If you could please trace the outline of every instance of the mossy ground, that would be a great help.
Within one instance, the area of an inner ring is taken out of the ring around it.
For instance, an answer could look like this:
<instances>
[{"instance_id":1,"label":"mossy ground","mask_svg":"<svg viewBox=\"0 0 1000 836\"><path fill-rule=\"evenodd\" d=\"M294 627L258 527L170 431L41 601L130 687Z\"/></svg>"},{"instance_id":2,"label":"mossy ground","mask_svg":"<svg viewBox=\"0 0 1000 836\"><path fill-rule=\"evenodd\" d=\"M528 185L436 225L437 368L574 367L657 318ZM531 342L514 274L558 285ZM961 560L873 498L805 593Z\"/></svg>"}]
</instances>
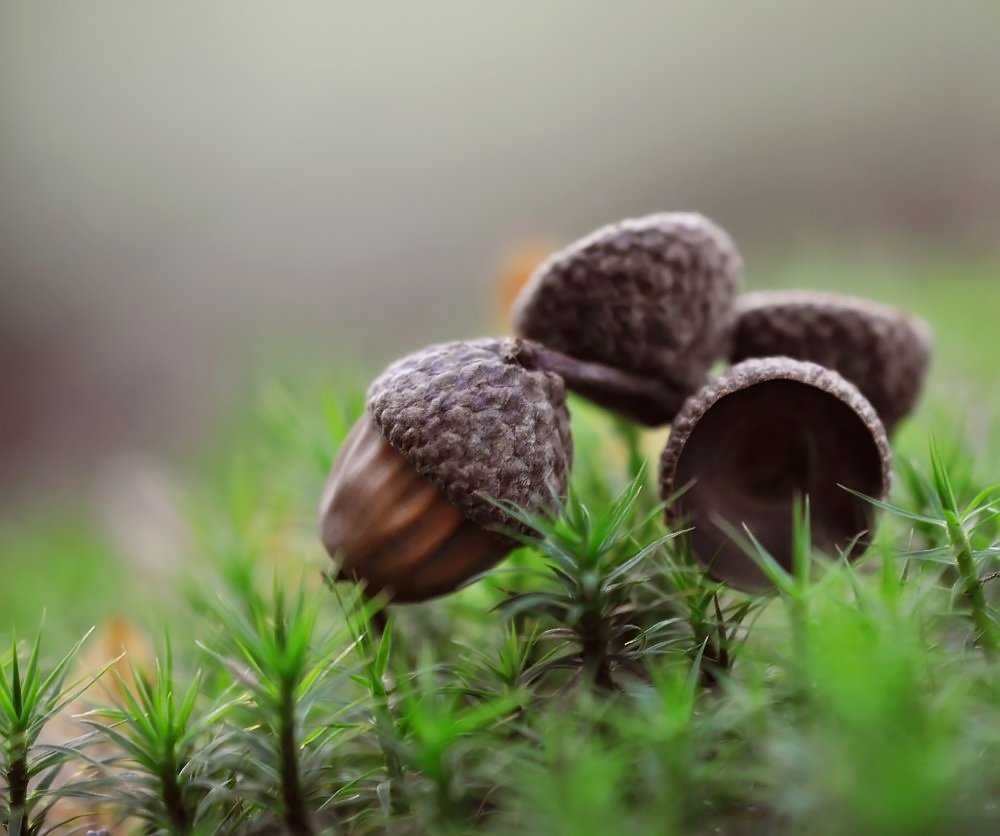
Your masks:
<instances>
[{"instance_id":1,"label":"mossy ground","mask_svg":"<svg viewBox=\"0 0 1000 836\"><path fill-rule=\"evenodd\" d=\"M20 713L0 688L8 785L13 762L63 767L52 785L80 797L55 803L45 826L82 811L74 826L176 832L307 832L766 833L993 833L1000 827L1000 662L995 651L1000 580L973 583L1000 570L1000 508L989 488L1000 481L1000 350L994 321L1000 302L996 266L810 262L773 271L769 285L806 285L871 294L924 314L937 331L936 363L921 412L896 438L897 479L892 502L905 514L886 514L875 547L855 566L814 556L810 571L777 578L777 592L757 599L717 588L698 573L661 525L651 471L634 478L644 457L653 468L662 433L639 436L583 402L574 402L574 499L564 519L543 531L541 547L521 549L491 576L446 599L390 611L388 630L376 631L348 589L330 589L321 577L328 563L315 538L315 505L336 446L361 408L360 387L273 381L171 493L184 523L170 545L176 560L154 569L114 550L77 514L40 514L0 529L0 621L23 639L43 626L38 670L43 674L91 625L99 625L58 683L20 695ZM121 663L65 708L56 694L114 659L124 642L136 670ZM6 682L27 681L31 642L0 655ZM95 737L58 748L86 730L66 718L101 702L118 706L90 716ZM34 747L22 745L47 706L57 709ZM5 825L20 833L30 820L6 811ZM37 816L54 797L28 793Z\"/></svg>"}]
</instances>

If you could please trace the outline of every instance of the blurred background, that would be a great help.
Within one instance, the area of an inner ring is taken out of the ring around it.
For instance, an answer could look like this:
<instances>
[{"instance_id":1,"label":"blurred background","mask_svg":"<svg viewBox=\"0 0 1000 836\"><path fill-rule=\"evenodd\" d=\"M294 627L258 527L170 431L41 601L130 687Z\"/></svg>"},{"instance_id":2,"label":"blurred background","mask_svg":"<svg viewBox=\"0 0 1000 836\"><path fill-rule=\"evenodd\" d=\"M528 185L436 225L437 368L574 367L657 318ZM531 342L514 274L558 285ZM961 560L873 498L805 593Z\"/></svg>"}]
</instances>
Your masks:
<instances>
[{"instance_id":1,"label":"blurred background","mask_svg":"<svg viewBox=\"0 0 1000 836\"><path fill-rule=\"evenodd\" d=\"M541 4L436 0L418 3L135 3L124 0L79 4L11 0L0 5L0 519L15 520L46 504L63 503L121 527L120 506L140 498L169 519L156 487L261 375L360 368L373 373L396 354L426 343L501 329L503 274L508 267L620 217L676 208L703 211L728 228L746 254L749 286L812 285L856 291L908 305L929 316L939 331L938 383L979 392L992 381L1000 262L1000 5L990 1L942 3L925 0L727 3L553 1ZM943 340L942 333L961 333L978 343Z\"/></svg>"}]
</instances>

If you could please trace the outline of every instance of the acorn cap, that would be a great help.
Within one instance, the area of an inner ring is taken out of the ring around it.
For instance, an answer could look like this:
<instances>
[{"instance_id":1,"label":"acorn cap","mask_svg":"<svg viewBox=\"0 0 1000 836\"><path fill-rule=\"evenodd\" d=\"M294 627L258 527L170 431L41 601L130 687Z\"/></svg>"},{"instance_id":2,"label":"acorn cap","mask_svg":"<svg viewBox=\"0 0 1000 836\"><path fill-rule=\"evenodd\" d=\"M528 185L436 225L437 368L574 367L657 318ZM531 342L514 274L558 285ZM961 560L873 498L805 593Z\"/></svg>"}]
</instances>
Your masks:
<instances>
[{"instance_id":1,"label":"acorn cap","mask_svg":"<svg viewBox=\"0 0 1000 836\"><path fill-rule=\"evenodd\" d=\"M675 497L666 510L668 522L694 526L690 541L695 556L715 577L744 588L759 588L767 582L753 560L731 541L720 520L742 533L744 524L779 563L790 569L792 544L792 511L796 497L809 498L813 541L820 550L850 549L853 557L863 549L857 535L871 531L875 516L874 505L846 491L843 486L875 499L886 499L891 482L891 453L884 428L872 406L855 386L833 371L811 363L779 358L746 361L734 366L690 398L675 421L661 459L661 494L664 499Z\"/></svg>"},{"instance_id":2,"label":"acorn cap","mask_svg":"<svg viewBox=\"0 0 1000 836\"><path fill-rule=\"evenodd\" d=\"M434 345L394 362L368 389L368 410L385 439L411 463L419 475L438 488L465 516L483 528L509 527L524 530L490 500L508 501L535 513L552 507L554 497L565 495L573 450L562 378L521 363L521 341L514 339L483 339Z\"/></svg>"},{"instance_id":3,"label":"acorn cap","mask_svg":"<svg viewBox=\"0 0 1000 836\"><path fill-rule=\"evenodd\" d=\"M669 423L686 396L703 384L708 368L725 353L732 322L732 308L742 282L742 261L731 238L712 221L696 213L660 213L607 226L549 257L538 269L515 301L512 316L516 332L575 359L612 367L645 379L649 388L660 384L666 391L655 414L631 416L650 424ZM619 409L613 390L581 392L609 409Z\"/></svg>"},{"instance_id":4,"label":"acorn cap","mask_svg":"<svg viewBox=\"0 0 1000 836\"><path fill-rule=\"evenodd\" d=\"M729 357L733 363L756 357L783 356L814 362L836 371L856 385L875 408L888 430L892 430L914 408L923 386L930 360L933 336L930 326L923 319L893 307L853 297L811 292L753 292L743 296L736 302L737 320Z\"/></svg>"}]
</instances>

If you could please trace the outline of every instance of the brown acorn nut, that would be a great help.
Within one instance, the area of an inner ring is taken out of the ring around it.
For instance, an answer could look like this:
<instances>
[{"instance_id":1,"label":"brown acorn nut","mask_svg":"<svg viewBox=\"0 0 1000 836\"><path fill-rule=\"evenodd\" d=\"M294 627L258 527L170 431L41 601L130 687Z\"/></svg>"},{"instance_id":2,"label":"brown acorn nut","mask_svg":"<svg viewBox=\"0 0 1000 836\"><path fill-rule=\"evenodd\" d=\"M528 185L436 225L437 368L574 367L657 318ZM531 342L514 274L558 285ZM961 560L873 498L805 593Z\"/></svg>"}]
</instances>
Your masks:
<instances>
[{"instance_id":1,"label":"brown acorn nut","mask_svg":"<svg viewBox=\"0 0 1000 836\"><path fill-rule=\"evenodd\" d=\"M534 368L525 341L510 338L455 342L432 346L393 363L369 388L367 410L346 439L329 476L320 509L321 542L339 566L340 578L361 581L370 596L385 591L395 603L422 601L452 591L468 579L494 566L517 544L495 529L525 530L490 500L509 501L536 513L550 509L555 497L565 495L572 451L563 380L558 375Z\"/></svg>"},{"instance_id":2,"label":"brown acorn nut","mask_svg":"<svg viewBox=\"0 0 1000 836\"><path fill-rule=\"evenodd\" d=\"M875 499L885 499L891 480L891 455L885 430L869 401L838 373L815 364L783 358L745 361L731 368L689 399L674 423L661 459L661 495L666 499L681 491L667 509L667 520L694 526L690 541L695 556L716 578L745 589L762 588L767 582L762 572L719 525L720 519L739 531L745 525L784 568L791 568L793 506L796 497L809 498L813 543L824 552L853 547L854 557L864 548L853 538L873 528L874 506L840 487L845 486Z\"/></svg>"},{"instance_id":3,"label":"brown acorn nut","mask_svg":"<svg viewBox=\"0 0 1000 836\"><path fill-rule=\"evenodd\" d=\"M541 264L515 301L512 316L516 333L542 344L551 352L544 365L563 354L560 370L569 388L601 405L648 425L667 424L681 407L686 397L704 383L708 368L725 354L733 318L733 305L742 283L742 261L731 238L712 221L696 213L662 213L609 225L558 252Z\"/></svg>"},{"instance_id":4,"label":"brown acorn nut","mask_svg":"<svg viewBox=\"0 0 1000 836\"><path fill-rule=\"evenodd\" d=\"M912 411L920 395L930 360L933 336L929 324L920 318L890 306L852 297L831 294L794 292L755 292L744 295L736 302L737 318L730 354L731 362L760 357L783 356L814 362L836 371L856 385L873 406L889 432Z\"/></svg>"}]
</instances>

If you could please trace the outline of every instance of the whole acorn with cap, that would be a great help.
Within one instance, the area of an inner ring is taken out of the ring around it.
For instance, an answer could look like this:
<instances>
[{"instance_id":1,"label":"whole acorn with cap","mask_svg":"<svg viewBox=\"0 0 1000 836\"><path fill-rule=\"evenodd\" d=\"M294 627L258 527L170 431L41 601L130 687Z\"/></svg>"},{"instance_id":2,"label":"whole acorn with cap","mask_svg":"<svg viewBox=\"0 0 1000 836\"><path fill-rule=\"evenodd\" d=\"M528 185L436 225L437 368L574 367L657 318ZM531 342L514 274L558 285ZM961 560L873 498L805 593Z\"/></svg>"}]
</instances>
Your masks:
<instances>
[{"instance_id":1,"label":"whole acorn with cap","mask_svg":"<svg viewBox=\"0 0 1000 836\"><path fill-rule=\"evenodd\" d=\"M450 592L497 563L517 544L503 530L523 530L497 503L509 502L537 513L547 512L565 491L573 453L562 377L537 367L532 346L511 338L452 342L429 347L394 362L369 388L365 413L348 434L328 478L320 508L320 534L324 546L338 566L338 578L362 582L368 595L385 594L395 603L418 602Z\"/></svg>"}]
</instances>

